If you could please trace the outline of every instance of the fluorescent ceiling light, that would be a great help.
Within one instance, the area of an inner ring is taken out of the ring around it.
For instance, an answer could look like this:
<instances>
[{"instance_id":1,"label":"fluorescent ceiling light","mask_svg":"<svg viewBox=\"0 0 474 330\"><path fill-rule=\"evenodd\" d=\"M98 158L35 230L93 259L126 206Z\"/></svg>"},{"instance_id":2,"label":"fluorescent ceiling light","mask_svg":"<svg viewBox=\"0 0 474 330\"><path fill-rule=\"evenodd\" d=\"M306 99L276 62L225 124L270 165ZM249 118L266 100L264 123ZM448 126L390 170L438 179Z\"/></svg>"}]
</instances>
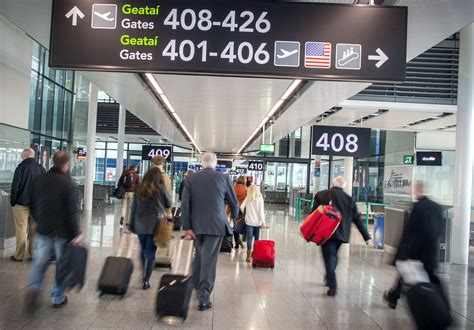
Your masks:
<instances>
[{"instance_id":1,"label":"fluorescent ceiling light","mask_svg":"<svg viewBox=\"0 0 474 330\"><path fill-rule=\"evenodd\" d=\"M236 154L240 154L245 147L260 131L266 124L269 119L280 109L284 102L286 100L291 96L302 81L303 80L297 79L292 82L288 88L267 114L259 125L242 146Z\"/></svg>"},{"instance_id":2,"label":"fluorescent ceiling light","mask_svg":"<svg viewBox=\"0 0 474 330\"><path fill-rule=\"evenodd\" d=\"M163 91L152 74L148 73L145 74L145 75L152 85L157 93L160 95L163 95L164 93Z\"/></svg>"}]
</instances>

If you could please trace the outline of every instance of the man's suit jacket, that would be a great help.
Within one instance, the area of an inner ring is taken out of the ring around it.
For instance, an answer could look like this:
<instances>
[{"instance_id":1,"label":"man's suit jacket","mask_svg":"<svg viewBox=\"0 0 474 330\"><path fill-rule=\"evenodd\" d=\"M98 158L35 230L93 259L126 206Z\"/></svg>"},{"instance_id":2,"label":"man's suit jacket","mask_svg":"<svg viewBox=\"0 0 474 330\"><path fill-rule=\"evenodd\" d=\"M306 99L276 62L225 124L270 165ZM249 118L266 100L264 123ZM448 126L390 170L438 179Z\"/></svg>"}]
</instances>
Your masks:
<instances>
[{"instance_id":1,"label":"man's suit jacket","mask_svg":"<svg viewBox=\"0 0 474 330\"><path fill-rule=\"evenodd\" d=\"M227 203L230 207L232 218L236 219L239 211L239 205L230 178L212 169L204 169L188 177L184 182L184 188L181 209L184 230L193 230L196 235L208 235L227 236L232 235L232 230L226 217L225 207Z\"/></svg>"}]
</instances>

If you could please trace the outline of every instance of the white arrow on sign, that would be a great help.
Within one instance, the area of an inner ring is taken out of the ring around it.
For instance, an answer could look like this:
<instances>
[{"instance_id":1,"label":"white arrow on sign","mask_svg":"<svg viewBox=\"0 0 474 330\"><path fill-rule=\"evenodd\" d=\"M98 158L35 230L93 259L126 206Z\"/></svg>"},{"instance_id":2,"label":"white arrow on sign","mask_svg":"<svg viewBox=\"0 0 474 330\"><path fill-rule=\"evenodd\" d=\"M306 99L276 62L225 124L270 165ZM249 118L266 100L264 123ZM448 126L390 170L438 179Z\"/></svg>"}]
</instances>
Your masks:
<instances>
[{"instance_id":1,"label":"white arrow on sign","mask_svg":"<svg viewBox=\"0 0 474 330\"><path fill-rule=\"evenodd\" d=\"M374 65L378 68L379 68L389 59L387 55L379 48L378 49L377 47L376 52L379 55L369 55L368 58L370 60L379 61Z\"/></svg>"},{"instance_id":2,"label":"white arrow on sign","mask_svg":"<svg viewBox=\"0 0 474 330\"><path fill-rule=\"evenodd\" d=\"M72 15L72 25L75 26L77 25L77 18L83 19L86 16L77 8L79 7L75 6L65 15L66 18L70 18Z\"/></svg>"}]
</instances>

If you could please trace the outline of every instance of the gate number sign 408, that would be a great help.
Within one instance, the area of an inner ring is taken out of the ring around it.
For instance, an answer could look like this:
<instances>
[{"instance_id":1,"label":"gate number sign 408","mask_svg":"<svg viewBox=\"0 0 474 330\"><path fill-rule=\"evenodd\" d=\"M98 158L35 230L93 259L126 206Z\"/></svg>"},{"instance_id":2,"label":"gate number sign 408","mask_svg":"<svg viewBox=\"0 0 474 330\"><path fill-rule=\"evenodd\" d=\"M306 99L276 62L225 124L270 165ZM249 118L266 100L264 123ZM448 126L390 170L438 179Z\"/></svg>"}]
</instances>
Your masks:
<instances>
[{"instance_id":1,"label":"gate number sign 408","mask_svg":"<svg viewBox=\"0 0 474 330\"><path fill-rule=\"evenodd\" d=\"M336 133L329 139L329 133L323 133L317 142L315 146L321 148L325 151L328 151L328 149L332 149L332 151L336 152L340 152L345 148L346 151L350 153L354 153L358 151L359 148L358 143L358 136L354 134L347 135L345 139L341 133Z\"/></svg>"},{"instance_id":2,"label":"gate number sign 408","mask_svg":"<svg viewBox=\"0 0 474 330\"><path fill-rule=\"evenodd\" d=\"M167 160L170 155L170 150L166 149L162 150L163 149L151 149L148 154L148 155L151 159L157 156L162 156L166 158Z\"/></svg>"}]
</instances>

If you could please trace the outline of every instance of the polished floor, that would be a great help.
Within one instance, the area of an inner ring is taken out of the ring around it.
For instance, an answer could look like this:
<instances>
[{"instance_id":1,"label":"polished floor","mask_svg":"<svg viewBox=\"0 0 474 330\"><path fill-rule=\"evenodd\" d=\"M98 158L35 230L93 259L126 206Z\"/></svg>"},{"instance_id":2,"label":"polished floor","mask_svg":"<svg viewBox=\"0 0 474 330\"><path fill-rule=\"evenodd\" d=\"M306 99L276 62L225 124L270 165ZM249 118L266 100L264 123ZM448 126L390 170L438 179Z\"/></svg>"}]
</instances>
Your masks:
<instances>
[{"instance_id":1,"label":"polished floor","mask_svg":"<svg viewBox=\"0 0 474 330\"><path fill-rule=\"evenodd\" d=\"M131 254L136 262L138 249L136 237L120 233L116 213L118 209L114 204L104 209L95 211L90 215L84 215L84 223L89 223L85 230L90 253L86 287L80 292L70 292L68 305L60 309L50 308L49 290L45 290L42 299L43 305L34 317L25 317L22 308L29 263L14 263L9 260L10 251L4 251L0 264L0 329L35 329L39 328L64 329L120 328L139 329L193 328L198 329L414 329L406 304L403 300L396 310L391 310L382 302L382 292L392 284L396 275L395 269L387 264L382 251L365 246L357 232L353 232L352 243L341 248L338 271L339 293L335 298L326 297L323 282L323 268L321 252L315 245L305 243L298 234L298 227L284 209L267 207L267 222L271 228L263 231L263 238L270 238L276 241L276 265L274 270L264 269L254 269L244 261L245 251L219 255L217 280L213 296L214 309L199 313L193 299L188 318L184 324L156 319L153 312L156 289L160 276L169 270L157 270L153 273L150 290L144 292L140 287L140 276L137 262L128 294L123 300L112 296L99 297L96 291L97 281L104 259L120 250L123 256ZM473 270L465 266L443 265L440 272L449 290L456 324L452 328L474 329L474 285ZM51 283L54 267L50 266L46 286Z\"/></svg>"}]
</instances>

